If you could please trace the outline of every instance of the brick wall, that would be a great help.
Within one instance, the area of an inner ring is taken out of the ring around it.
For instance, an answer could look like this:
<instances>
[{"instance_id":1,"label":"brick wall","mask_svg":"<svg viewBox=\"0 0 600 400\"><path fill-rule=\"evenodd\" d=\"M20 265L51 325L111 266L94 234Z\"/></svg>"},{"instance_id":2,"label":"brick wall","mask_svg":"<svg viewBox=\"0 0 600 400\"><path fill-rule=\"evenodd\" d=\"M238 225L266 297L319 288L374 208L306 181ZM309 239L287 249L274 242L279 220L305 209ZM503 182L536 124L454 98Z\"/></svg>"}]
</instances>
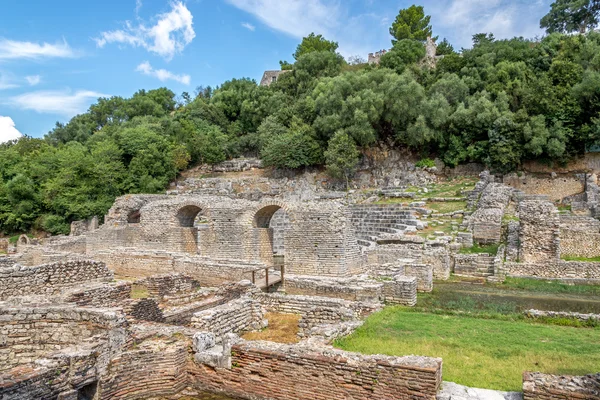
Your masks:
<instances>
[{"instance_id":1,"label":"brick wall","mask_svg":"<svg viewBox=\"0 0 600 400\"><path fill-rule=\"evenodd\" d=\"M188 386L188 344L182 341L162 339L156 339L143 342L132 349L123 353L111 361L109 368L110 373L101 380L101 394L100 399L105 400L113 399L126 400L141 399L168 396L176 394Z\"/></svg>"},{"instance_id":2,"label":"brick wall","mask_svg":"<svg viewBox=\"0 0 600 400\"><path fill-rule=\"evenodd\" d=\"M600 221L592 217L572 215L560 215L560 251L561 255L565 255L588 258L600 257Z\"/></svg>"},{"instance_id":3,"label":"brick wall","mask_svg":"<svg viewBox=\"0 0 600 400\"><path fill-rule=\"evenodd\" d=\"M105 282L113 280L113 273L108 269L104 263L100 262L85 260L75 260L41 265L33 267L26 267L18 265L0 269L0 300L15 296L40 295L55 295L61 293L66 287L73 286L83 283L98 282Z\"/></svg>"},{"instance_id":4,"label":"brick wall","mask_svg":"<svg viewBox=\"0 0 600 400\"><path fill-rule=\"evenodd\" d=\"M523 384L524 400L600 400L600 374L583 376L560 376L538 373L525 372L523 375Z\"/></svg>"},{"instance_id":5,"label":"brick wall","mask_svg":"<svg viewBox=\"0 0 600 400\"><path fill-rule=\"evenodd\" d=\"M335 400L364 400L425 399L434 400L441 383L442 373L442 359L419 357L402 357L368 356L329 349L325 351L306 347L282 345L265 342L242 342L231 346L231 369L200 366L198 371L190 375L194 386L243 398L289 400L322 399Z\"/></svg>"},{"instance_id":6,"label":"brick wall","mask_svg":"<svg viewBox=\"0 0 600 400\"><path fill-rule=\"evenodd\" d=\"M113 285L102 285L76 290L67 295L65 301L70 303L74 303L79 306L104 307L116 307L123 301L129 299L131 294L131 282L120 282Z\"/></svg>"}]
</instances>

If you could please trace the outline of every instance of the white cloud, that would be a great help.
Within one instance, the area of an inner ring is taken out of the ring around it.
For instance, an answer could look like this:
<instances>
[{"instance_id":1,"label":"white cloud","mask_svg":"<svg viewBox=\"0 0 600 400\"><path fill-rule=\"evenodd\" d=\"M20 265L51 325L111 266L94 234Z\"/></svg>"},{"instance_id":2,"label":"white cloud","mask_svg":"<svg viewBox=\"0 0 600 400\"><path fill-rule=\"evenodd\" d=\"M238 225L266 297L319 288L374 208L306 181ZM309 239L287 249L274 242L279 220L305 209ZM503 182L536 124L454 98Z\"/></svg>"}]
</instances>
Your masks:
<instances>
[{"instance_id":1,"label":"white cloud","mask_svg":"<svg viewBox=\"0 0 600 400\"><path fill-rule=\"evenodd\" d=\"M33 110L39 113L45 113L61 115L65 117L70 117L85 112L91 103L100 97L107 97L109 96L93 91L81 90L74 92L67 90L61 91L38 91L26 93L10 98L7 103L15 107L26 110Z\"/></svg>"},{"instance_id":2,"label":"white cloud","mask_svg":"<svg viewBox=\"0 0 600 400\"><path fill-rule=\"evenodd\" d=\"M142 47L171 61L175 54L182 52L185 47L195 38L195 33L193 27L193 16L186 6L180 2L175 2L171 4L171 11L156 16L157 20L156 24L150 27L146 27L143 23L135 26L128 22L125 25L124 29L112 31L102 32L100 37L94 39L96 42L97 46L101 48L110 43L119 43L137 47ZM141 2L136 5L141 5Z\"/></svg>"},{"instance_id":3,"label":"white cloud","mask_svg":"<svg viewBox=\"0 0 600 400\"><path fill-rule=\"evenodd\" d=\"M265 24L274 29L283 32L292 36L300 38L312 32L324 34L326 36L333 36L333 32L340 22L341 7L339 1L315 0L225 0L234 6L255 16Z\"/></svg>"},{"instance_id":4,"label":"white cloud","mask_svg":"<svg viewBox=\"0 0 600 400\"><path fill-rule=\"evenodd\" d=\"M138 14L143 5L142 0L136 0L136 6L135 10L136 14Z\"/></svg>"},{"instance_id":5,"label":"white cloud","mask_svg":"<svg viewBox=\"0 0 600 400\"><path fill-rule=\"evenodd\" d=\"M247 22L245 22L241 24L241 26L251 31L255 31L255 26Z\"/></svg>"},{"instance_id":6,"label":"white cloud","mask_svg":"<svg viewBox=\"0 0 600 400\"><path fill-rule=\"evenodd\" d=\"M141 72L145 75L151 76L156 78L163 82L168 80L172 80L176 81L185 85L190 85L191 80L190 76L186 74L175 74L171 72L164 69L154 69L147 60L139 65L136 69L137 72Z\"/></svg>"},{"instance_id":7,"label":"white cloud","mask_svg":"<svg viewBox=\"0 0 600 400\"><path fill-rule=\"evenodd\" d=\"M16 129L14 121L10 117L6 116L0 116L0 143L2 143L20 138L23 135Z\"/></svg>"},{"instance_id":8,"label":"white cloud","mask_svg":"<svg viewBox=\"0 0 600 400\"><path fill-rule=\"evenodd\" d=\"M496 38L501 39L522 36L530 39L543 33L539 26L539 20L548 11L551 0L530 1L526 0L447 0L443 2L435 0L427 0L425 6L426 10L431 12L434 32L444 33L456 47L471 47L473 35L479 33L493 33Z\"/></svg>"},{"instance_id":9,"label":"white cloud","mask_svg":"<svg viewBox=\"0 0 600 400\"><path fill-rule=\"evenodd\" d=\"M39 75L34 75L32 76L26 76L25 78L30 86L34 86L38 85L41 81L41 76Z\"/></svg>"},{"instance_id":10,"label":"white cloud","mask_svg":"<svg viewBox=\"0 0 600 400\"><path fill-rule=\"evenodd\" d=\"M66 41L57 44L24 42L4 39L0 39L0 60L5 59L30 59L53 58L71 58L76 57L76 53L71 48Z\"/></svg>"},{"instance_id":11,"label":"white cloud","mask_svg":"<svg viewBox=\"0 0 600 400\"><path fill-rule=\"evenodd\" d=\"M15 88L19 87L19 85L15 84L12 80L2 73L0 73L0 90Z\"/></svg>"}]
</instances>

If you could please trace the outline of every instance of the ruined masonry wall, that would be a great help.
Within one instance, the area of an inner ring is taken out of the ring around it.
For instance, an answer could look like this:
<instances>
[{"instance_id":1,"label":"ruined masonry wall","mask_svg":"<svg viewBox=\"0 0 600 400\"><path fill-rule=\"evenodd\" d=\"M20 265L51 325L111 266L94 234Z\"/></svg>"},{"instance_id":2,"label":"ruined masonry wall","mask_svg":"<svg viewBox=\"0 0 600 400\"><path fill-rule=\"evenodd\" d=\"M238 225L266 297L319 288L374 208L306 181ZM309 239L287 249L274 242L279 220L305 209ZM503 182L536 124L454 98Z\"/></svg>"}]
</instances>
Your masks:
<instances>
[{"instance_id":1,"label":"ruined masonry wall","mask_svg":"<svg viewBox=\"0 0 600 400\"><path fill-rule=\"evenodd\" d=\"M590 280L596 280L600 282L600 263L596 262L558 261L557 261L552 263L534 264L530 263L526 264L522 263L505 263L502 269L503 273L510 276L552 279L567 281Z\"/></svg>"},{"instance_id":2,"label":"ruined masonry wall","mask_svg":"<svg viewBox=\"0 0 600 400\"><path fill-rule=\"evenodd\" d=\"M71 292L66 298L66 302L78 304L78 306L95 307L117 307L122 302L130 298L131 292L131 282L120 282L113 285L102 285L95 287L78 290Z\"/></svg>"},{"instance_id":3,"label":"ruined masonry wall","mask_svg":"<svg viewBox=\"0 0 600 400\"><path fill-rule=\"evenodd\" d=\"M88 309L81 309L63 306L55 306L28 308L24 307L13 308L0 306L0 344L0 370L6 370L21 364L31 363L47 354L81 342L83 340L103 332L120 322L119 317L114 313L106 313L100 310Z\"/></svg>"},{"instance_id":4,"label":"ruined masonry wall","mask_svg":"<svg viewBox=\"0 0 600 400\"><path fill-rule=\"evenodd\" d=\"M107 282L113 280L113 273L108 269L104 263L100 262L85 260L78 260L46 264L34 267L26 267L18 265L0 269L0 300L16 296L41 295L57 295L66 287L73 286L84 283L97 282Z\"/></svg>"},{"instance_id":5,"label":"ruined masonry wall","mask_svg":"<svg viewBox=\"0 0 600 400\"><path fill-rule=\"evenodd\" d=\"M150 398L174 395L184 389L188 384L188 346L185 342L162 340L149 340L138 345L136 349L125 352L111 361L109 369L110 373L101 380L101 400L117 399L124 400Z\"/></svg>"},{"instance_id":6,"label":"ruined masonry wall","mask_svg":"<svg viewBox=\"0 0 600 400\"><path fill-rule=\"evenodd\" d=\"M156 275L136 282L137 285L142 285L147 288L148 292L151 297L157 297L161 298L168 295L172 295L184 292L192 291L198 289L200 286L198 282L192 278L182 274L176 273L174 274Z\"/></svg>"},{"instance_id":7,"label":"ruined masonry wall","mask_svg":"<svg viewBox=\"0 0 600 400\"><path fill-rule=\"evenodd\" d=\"M191 320L191 327L202 331L211 332L218 336L222 336L228 333L233 333L237 334L246 331L257 330L266 326L264 323L264 311L259 302L247 297L244 297L239 299L212 309L202 311L194 314Z\"/></svg>"},{"instance_id":8,"label":"ruined masonry wall","mask_svg":"<svg viewBox=\"0 0 600 400\"><path fill-rule=\"evenodd\" d=\"M561 255L565 255L588 258L600 257L600 221L592 217L569 215L560 215L560 251Z\"/></svg>"},{"instance_id":9,"label":"ruined masonry wall","mask_svg":"<svg viewBox=\"0 0 600 400\"><path fill-rule=\"evenodd\" d=\"M554 204L544 199L524 199L519 203L520 231L520 235L519 239L521 245L519 257L519 261L523 263L544 263L556 261L560 258L560 248L559 227L560 223L557 209Z\"/></svg>"},{"instance_id":10,"label":"ruined masonry wall","mask_svg":"<svg viewBox=\"0 0 600 400\"><path fill-rule=\"evenodd\" d=\"M523 384L524 400L571 400L575 399L590 400L600 400L600 374L583 376L559 376L540 373L532 373L526 372L523 376Z\"/></svg>"},{"instance_id":11,"label":"ruined masonry wall","mask_svg":"<svg viewBox=\"0 0 600 400\"><path fill-rule=\"evenodd\" d=\"M408 399L419 400L434 400L441 383L442 367L441 359L418 357L403 357L369 356L333 350L322 351L315 349L261 342L243 342L232 346L232 369L225 369L200 366L200 371L191 375L195 386L244 398L291 400L299 400L323 398L334 400L362 400L366 398L374 400ZM260 383L256 384L259 376Z\"/></svg>"}]
</instances>

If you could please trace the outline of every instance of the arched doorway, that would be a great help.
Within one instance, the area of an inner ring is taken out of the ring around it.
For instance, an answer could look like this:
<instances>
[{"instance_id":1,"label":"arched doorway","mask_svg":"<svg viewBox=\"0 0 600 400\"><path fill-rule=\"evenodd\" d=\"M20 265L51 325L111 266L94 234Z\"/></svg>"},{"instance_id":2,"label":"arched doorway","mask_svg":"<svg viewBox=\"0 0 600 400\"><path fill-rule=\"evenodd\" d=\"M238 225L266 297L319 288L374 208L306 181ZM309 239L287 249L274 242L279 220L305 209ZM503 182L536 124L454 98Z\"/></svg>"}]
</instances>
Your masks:
<instances>
[{"instance_id":1,"label":"arched doorway","mask_svg":"<svg viewBox=\"0 0 600 400\"><path fill-rule=\"evenodd\" d=\"M285 209L278 205L274 204L265 206L257 211L254 216L253 225L255 232L255 237L259 250L259 255L260 259L269 265L278 265L282 263L285 255L285 232L289 229L290 225L289 216Z\"/></svg>"},{"instance_id":2,"label":"arched doorway","mask_svg":"<svg viewBox=\"0 0 600 400\"><path fill-rule=\"evenodd\" d=\"M202 234L208 227L208 219L203 209L197 205L186 205L178 210L176 217L180 227L183 228L183 233L184 247L185 251L194 254L198 253L199 244L202 242Z\"/></svg>"}]
</instances>

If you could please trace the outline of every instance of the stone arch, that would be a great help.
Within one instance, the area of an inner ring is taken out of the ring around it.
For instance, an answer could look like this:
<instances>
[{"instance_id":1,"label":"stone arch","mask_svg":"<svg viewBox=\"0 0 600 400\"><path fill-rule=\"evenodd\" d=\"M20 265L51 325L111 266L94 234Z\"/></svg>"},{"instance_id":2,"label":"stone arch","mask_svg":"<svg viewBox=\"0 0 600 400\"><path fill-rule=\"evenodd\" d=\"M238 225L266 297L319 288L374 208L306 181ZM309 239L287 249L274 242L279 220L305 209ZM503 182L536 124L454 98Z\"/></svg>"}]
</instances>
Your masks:
<instances>
[{"instance_id":1,"label":"stone arch","mask_svg":"<svg viewBox=\"0 0 600 400\"><path fill-rule=\"evenodd\" d=\"M282 210L289 215L290 211L289 207L284 202L272 201L274 202L263 203L251 210L250 215L250 225L255 228L268 228L271 220L273 216L277 211Z\"/></svg>"},{"instance_id":2,"label":"stone arch","mask_svg":"<svg viewBox=\"0 0 600 400\"><path fill-rule=\"evenodd\" d=\"M23 234L19 236L18 241L18 245L27 245L31 244L31 240L30 239L27 235Z\"/></svg>"},{"instance_id":3,"label":"stone arch","mask_svg":"<svg viewBox=\"0 0 600 400\"><path fill-rule=\"evenodd\" d=\"M195 227L195 222L200 215L205 216L208 209L205 205L197 202L186 202L178 205L177 211L175 215L176 222L178 226L187 228L191 228Z\"/></svg>"}]
</instances>

